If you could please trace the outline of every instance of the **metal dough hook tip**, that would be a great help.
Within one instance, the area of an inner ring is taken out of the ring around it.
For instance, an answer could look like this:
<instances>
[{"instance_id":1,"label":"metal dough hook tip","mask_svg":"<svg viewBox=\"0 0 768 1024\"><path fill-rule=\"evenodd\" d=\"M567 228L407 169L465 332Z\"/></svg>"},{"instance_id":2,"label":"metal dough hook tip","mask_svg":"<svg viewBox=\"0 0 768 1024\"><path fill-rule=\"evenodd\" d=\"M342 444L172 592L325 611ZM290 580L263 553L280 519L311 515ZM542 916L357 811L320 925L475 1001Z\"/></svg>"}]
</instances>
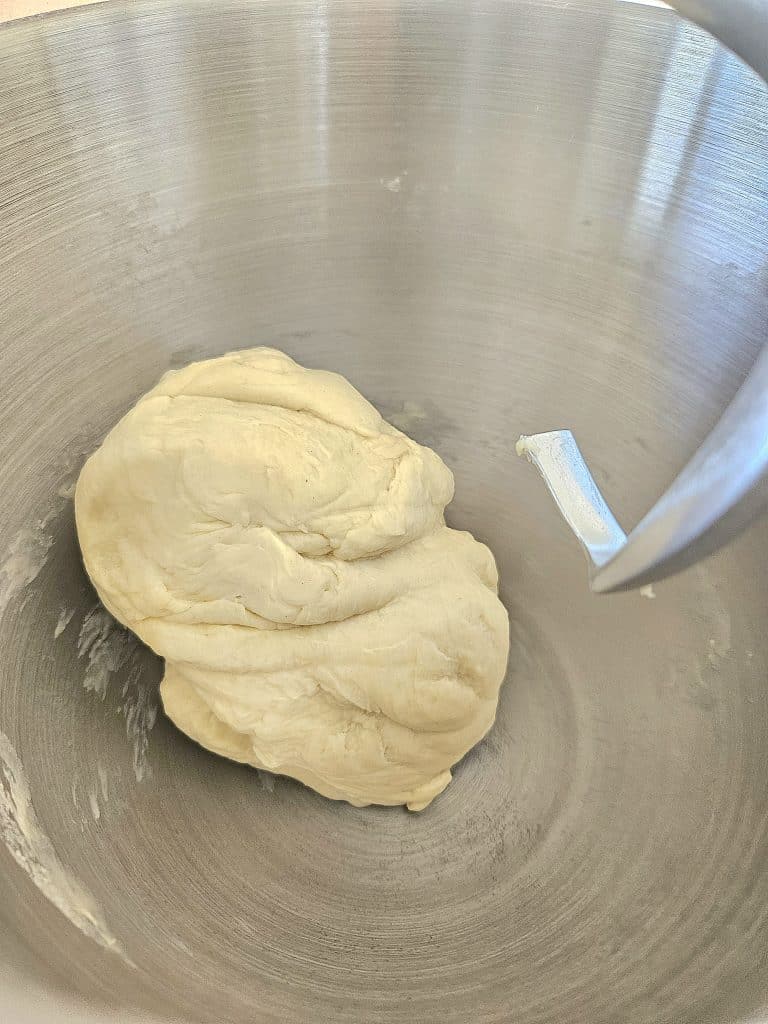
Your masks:
<instances>
[{"instance_id":1,"label":"metal dough hook tip","mask_svg":"<svg viewBox=\"0 0 768 1024\"><path fill-rule=\"evenodd\" d=\"M627 537L603 497L570 430L562 430L521 437L516 446L517 454L527 458L540 472L561 513L590 558L592 591L603 593L641 588L666 578L702 560L736 538L768 505L768 346L759 357L752 372L702 447L631 534Z\"/></svg>"},{"instance_id":2,"label":"metal dough hook tip","mask_svg":"<svg viewBox=\"0 0 768 1024\"><path fill-rule=\"evenodd\" d=\"M528 459L540 472L560 512L583 547L591 563L593 579L595 571L611 560L626 544L627 538L604 499L571 432L567 430L559 430L520 438L516 446L517 455Z\"/></svg>"}]
</instances>

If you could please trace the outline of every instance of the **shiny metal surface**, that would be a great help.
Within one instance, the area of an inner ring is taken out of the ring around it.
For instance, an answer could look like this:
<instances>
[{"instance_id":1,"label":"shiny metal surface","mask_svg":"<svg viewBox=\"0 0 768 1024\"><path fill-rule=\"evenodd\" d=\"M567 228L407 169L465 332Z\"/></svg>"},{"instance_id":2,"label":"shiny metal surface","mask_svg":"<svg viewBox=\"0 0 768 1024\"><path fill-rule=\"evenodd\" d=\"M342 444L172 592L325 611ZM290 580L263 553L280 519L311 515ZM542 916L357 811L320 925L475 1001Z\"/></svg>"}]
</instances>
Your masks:
<instances>
[{"instance_id":1,"label":"shiny metal surface","mask_svg":"<svg viewBox=\"0 0 768 1024\"><path fill-rule=\"evenodd\" d=\"M670 488L645 517L610 561L599 568L592 581L594 591L605 593L658 581L694 564L730 542L753 522L768 504L768 346L760 356L748 379L716 427ZM766 40L768 36L768 10L766 6Z\"/></svg>"},{"instance_id":2,"label":"shiny metal surface","mask_svg":"<svg viewBox=\"0 0 768 1024\"><path fill-rule=\"evenodd\" d=\"M528 458L538 469L564 518L581 543L591 563L590 579L593 592L603 593L629 590L658 582L696 563L731 542L763 512L768 498L768 350L766 346L742 388L704 444L666 492L627 538L600 492L571 431L563 430L519 438L516 452ZM768 6L766 12L768 39Z\"/></svg>"},{"instance_id":3,"label":"shiny metal surface","mask_svg":"<svg viewBox=\"0 0 768 1024\"><path fill-rule=\"evenodd\" d=\"M79 10L0 29L0 518L4 548L0 563L0 730L19 756L38 825L62 866L92 898L122 954L94 942L46 898L5 844L0 846L0 1017L16 1021L160 1019L305 1022L751 1022L768 1017L768 759L766 526L759 523L724 553L656 589L656 597L593 598L583 585L583 561L541 484L511 450L518 434L568 423L621 521L635 523L698 448L750 371L766 338L766 90L737 60L667 10L622 2L266 3L177 4L159 0ZM274 343L306 363L341 370L391 418L438 449L457 474L452 523L470 527L495 548L514 627L510 671L495 729L427 814L352 809L205 754L152 714L159 665L92 616L94 596L81 571L66 490L81 461L125 408L169 366L248 343ZM0 792L0 827L10 806Z\"/></svg>"},{"instance_id":4,"label":"shiny metal surface","mask_svg":"<svg viewBox=\"0 0 768 1024\"><path fill-rule=\"evenodd\" d=\"M729 543L768 506L768 344L752 371L718 424L690 462L627 538L599 491L570 430L520 438L518 450L536 464L563 515L592 560L591 587L597 593L608 593L651 585L695 564ZM726 5L712 1L685 3L678 7L715 31L768 82L768 4L742 0Z\"/></svg>"}]
</instances>

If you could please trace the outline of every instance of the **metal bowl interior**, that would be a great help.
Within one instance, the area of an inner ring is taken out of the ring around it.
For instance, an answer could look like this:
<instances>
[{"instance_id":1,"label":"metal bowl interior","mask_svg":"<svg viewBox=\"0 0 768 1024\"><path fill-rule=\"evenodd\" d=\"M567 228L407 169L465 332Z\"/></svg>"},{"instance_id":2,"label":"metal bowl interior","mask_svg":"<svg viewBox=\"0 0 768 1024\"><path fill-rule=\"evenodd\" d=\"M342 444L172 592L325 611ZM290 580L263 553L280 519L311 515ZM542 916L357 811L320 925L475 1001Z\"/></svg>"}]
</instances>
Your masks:
<instances>
[{"instance_id":1,"label":"metal bowl interior","mask_svg":"<svg viewBox=\"0 0 768 1024\"><path fill-rule=\"evenodd\" d=\"M195 1021L556 1022L748 1021L768 1006L768 736L765 523L724 553L646 596L590 597L582 560L534 473L513 457L519 433L570 426L620 517L631 526L700 443L748 371L766 335L766 94L758 79L712 39L666 10L621 2L330 2L183 4L140 0L20 23L0 31L0 531L0 755L0 893L1 1007L7 1020L126 1019L130 1011ZM296 784L230 764L196 748L156 712L160 664L102 621L78 557L68 490L83 459L125 409L171 365L250 344L275 344L305 363L342 371L396 423L439 451L457 475L451 523L471 529L495 550L514 630L509 673L495 730L458 768L449 790L424 814L332 804Z\"/></svg>"}]
</instances>

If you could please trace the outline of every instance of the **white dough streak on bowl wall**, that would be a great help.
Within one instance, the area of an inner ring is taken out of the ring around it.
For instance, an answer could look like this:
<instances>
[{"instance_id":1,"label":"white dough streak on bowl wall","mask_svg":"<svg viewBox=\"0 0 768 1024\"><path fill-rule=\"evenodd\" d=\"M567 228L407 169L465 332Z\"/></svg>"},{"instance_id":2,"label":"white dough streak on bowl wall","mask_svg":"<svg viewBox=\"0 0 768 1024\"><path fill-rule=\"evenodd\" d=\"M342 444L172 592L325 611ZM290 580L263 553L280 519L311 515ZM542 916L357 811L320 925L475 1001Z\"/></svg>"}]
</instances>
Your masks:
<instances>
[{"instance_id":1,"label":"white dough streak on bowl wall","mask_svg":"<svg viewBox=\"0 0 768 1024\"><path fill-rule=\"evenodd\" d=\"M120 673L127 670L121 691L119 710L125 719L127 737L132 747L133 769L137 782L141 782L152 773L148 758L149 735L157 719L158 699L155 689L143 679L140 668L132 664L132 657L137 647L137 641L113 619L98 602L85 615L77 640L77 651L80 659L87 659L82 684L85 689L104 701L111 680Z\"/></svg>"},{"instance_id":2,"label":"white dough streak on bowl wall","mask_svg":"<svg viewBox=\"0 0 768 1024\"><path fill-rule=\"evenodd\" d=\"M117 940L112 934L93 898L62 864L51 841L41 827L33 805L24 769L15 749L6 735L0 731L0 835L17 863L41 892L79 929L103 947L125 956Z\"/></svg>"}]
</instances>

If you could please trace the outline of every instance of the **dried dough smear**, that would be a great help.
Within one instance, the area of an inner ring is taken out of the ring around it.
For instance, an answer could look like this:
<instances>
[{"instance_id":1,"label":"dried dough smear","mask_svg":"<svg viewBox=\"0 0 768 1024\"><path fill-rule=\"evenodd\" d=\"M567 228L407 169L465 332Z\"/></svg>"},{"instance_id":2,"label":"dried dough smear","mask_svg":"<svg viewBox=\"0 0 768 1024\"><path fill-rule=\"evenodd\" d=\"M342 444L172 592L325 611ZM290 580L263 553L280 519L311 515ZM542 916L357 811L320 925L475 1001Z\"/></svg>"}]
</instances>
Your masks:
<instances>
[{"instance_id":1,"label":"dried dough smear","mask_svg":"<svg viewBox=\"0 0 768 1024\"><path fill-rule=\"evenodd\" d=\"M167 715L192 739L223 756L295 778L333 799L423 808L450 783L450 769L492 726L508 656L508 618L497 596L497 571L491 552L471 536L445 527L443 510L453 495L453 476L437 455L392 427L342 376L301 367L281 352L262 348L233 353L171 372L118 423L82 470L76 489L77 528L86 568L106 608L167 661L161 694Z\"/></svg>"}]
</instances>

